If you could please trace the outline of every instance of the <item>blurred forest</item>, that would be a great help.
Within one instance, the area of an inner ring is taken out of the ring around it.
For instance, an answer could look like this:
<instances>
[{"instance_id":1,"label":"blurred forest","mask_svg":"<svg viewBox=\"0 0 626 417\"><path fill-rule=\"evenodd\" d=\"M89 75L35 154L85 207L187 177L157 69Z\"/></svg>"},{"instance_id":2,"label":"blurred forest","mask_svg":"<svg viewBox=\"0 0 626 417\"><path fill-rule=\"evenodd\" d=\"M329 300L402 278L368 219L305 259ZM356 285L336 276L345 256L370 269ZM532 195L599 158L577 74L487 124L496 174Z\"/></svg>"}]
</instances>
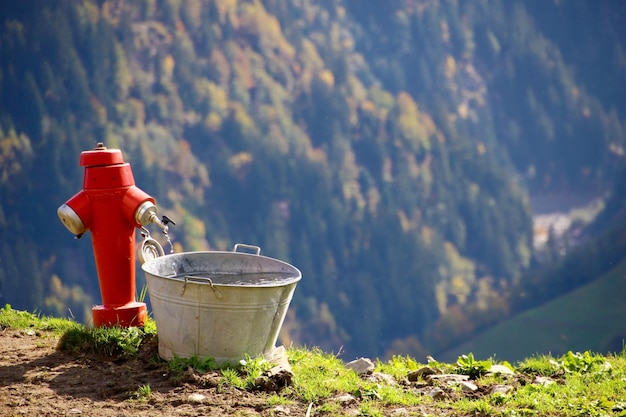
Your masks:
<instances>
[{"instance_id":1,"label":"blurred forest","mask_svg":"<svg viewBox=\"0 0 626 417\"><path fill-rule=\"evenodd\" d=\"M451 347L473 332L594 278L608 263L624 256L624 149L626 141L626 1L425 0L57 0L0 1L0 303L88 321L100 297L89 236L75 241L57 218L56 208L81 189L83 172L78 163L80 153L101 141L109 148L120 148L132 167L137 185L156 198L159 209L178 223L170 229L176 251L229 250L238 242L261 246L262 254L290 262L303 271L283 331L282 342L319 347L351 356L407 354L419 357ZM589 234L590 247L569 258L538 257L533 245L533 224L530 197L536 193L604 194L611 196Z\"/></svg>"}]
</instances>

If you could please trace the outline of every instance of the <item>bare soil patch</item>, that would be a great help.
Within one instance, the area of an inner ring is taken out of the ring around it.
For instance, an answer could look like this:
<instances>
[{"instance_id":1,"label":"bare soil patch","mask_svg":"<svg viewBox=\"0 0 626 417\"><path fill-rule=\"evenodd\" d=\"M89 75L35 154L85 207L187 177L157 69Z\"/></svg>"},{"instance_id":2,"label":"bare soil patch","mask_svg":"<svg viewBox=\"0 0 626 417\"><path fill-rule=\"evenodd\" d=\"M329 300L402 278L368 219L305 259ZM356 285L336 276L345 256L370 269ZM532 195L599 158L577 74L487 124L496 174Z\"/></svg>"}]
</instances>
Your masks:
<instances>
[{"instance_id":1,"label":"bare soil patch","mask_svg":"<svg viewBox=\"0 0 626 417\"><path fill-rule=\"evenodd\" d=\"M146 343L137 357L123 360L113 360L89 354L75 354L56 350L58 338L42 332L5 329L0 331L0 416L48 416L71 415L106 416L145 416L166 415L189 416L264 416L279 415L280 411L267 407L267 399L270 393L241 391L224 385L188 383L169 374L166 361L158 361L155 342ZM288 416L305 416L306 405L296 404L288 405ZM136 395L139 387L150 385L151 394L147 400L137 400ZM190 399L190 394L202 394L203 399Z\"/></svg>"}]
</instances>

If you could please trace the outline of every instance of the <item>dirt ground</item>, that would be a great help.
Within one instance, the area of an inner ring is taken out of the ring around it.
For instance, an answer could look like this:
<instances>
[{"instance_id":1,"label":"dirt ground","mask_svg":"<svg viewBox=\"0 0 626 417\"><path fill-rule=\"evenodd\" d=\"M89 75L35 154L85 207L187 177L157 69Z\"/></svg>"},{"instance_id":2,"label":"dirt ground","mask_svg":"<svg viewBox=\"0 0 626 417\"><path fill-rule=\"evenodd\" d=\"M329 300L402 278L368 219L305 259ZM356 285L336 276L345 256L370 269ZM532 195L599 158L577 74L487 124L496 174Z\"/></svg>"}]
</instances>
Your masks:
<instances>
[{"instance_id":1,"label":"dirt ground","mask_svg":"<svg viewBox=\"0 0 626 417\"><path fill-rule=\"evenodd\" d=\"M154 343L145 345L137 357L121 361L112 361L86 354L73 354L56 350L58 338L32 331L18 331L5 329L0 331L0 416L55 416L70 415L93 416L245 416L305 416L307 411L306 404L293 404L271 407L267 407L267 397L271 394L264 392L248 392L213 384L186 383L172 378L164 361L155 361L156 347ZM151 393L148 400L138 401L135 395L140 387L150 385Z\"/></svg>"}]
</instances>

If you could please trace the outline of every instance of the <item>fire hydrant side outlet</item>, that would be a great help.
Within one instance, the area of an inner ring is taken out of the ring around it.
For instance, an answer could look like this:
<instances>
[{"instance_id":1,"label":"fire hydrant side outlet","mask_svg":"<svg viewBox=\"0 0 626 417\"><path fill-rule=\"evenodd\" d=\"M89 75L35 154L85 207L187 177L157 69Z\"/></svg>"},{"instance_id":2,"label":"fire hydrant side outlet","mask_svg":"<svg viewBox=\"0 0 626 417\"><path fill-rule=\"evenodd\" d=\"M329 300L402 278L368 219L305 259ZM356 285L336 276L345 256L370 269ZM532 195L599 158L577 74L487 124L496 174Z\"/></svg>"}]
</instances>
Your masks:
<instances>
[{"instance_id":1,"label":"fire hydrant side outlet","mask_svg":"<svg viewBox=\"0 0 626 417\"><path fill-rule=\"evenodd\" d=\"M91 215L92 211L90 199L84 191L80 191L64 204L63 204L58 208L57 213L60 219L69 231L77 237L79 237L89 229L91 224Z\"/></svg>"},{"instance_id":2,"label":"fire hydrant side outlet","mask_svg":"<svg viewBox=\"0 0 626 417\"><path fill-rule=\"evenodd\" d=\"M136 186L131 186L126 192L122 200L122 209L126 220L138 228L146 225L148 223L140 223L136 216L136 212L144 203L148 202L154 205L155 201L152 197Z\"/></svg>"}]
</instances>

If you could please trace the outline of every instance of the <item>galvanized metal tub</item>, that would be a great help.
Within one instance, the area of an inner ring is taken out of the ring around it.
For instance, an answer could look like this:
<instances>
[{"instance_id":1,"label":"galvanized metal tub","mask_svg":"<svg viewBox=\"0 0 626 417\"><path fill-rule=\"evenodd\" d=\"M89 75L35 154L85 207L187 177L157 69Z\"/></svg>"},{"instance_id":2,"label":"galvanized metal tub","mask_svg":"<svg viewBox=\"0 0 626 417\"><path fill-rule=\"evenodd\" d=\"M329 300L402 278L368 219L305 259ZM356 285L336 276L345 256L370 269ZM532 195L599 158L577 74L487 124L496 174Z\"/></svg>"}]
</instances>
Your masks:
<instances>
[{"instance_id":1,"label":"galvanized metal tub","mask_svg":"<svg viewBox=\"0 0 626 417\"><path fill-rule=\"evenodd\" d=\"M273 351L297 283L301 278L301 272L295 267L285 262L260 255L260 247L237 244L232 252L223 251L189 252L166 255L149 260L142 265L146 278L148 291L157 327L160 357L167 360L175 357L212 357L219 363L238 361L248 355L252 357L269 356ZM256 253L237 252L240 247L252 248Z\"/></svg>"}]
</instances>

